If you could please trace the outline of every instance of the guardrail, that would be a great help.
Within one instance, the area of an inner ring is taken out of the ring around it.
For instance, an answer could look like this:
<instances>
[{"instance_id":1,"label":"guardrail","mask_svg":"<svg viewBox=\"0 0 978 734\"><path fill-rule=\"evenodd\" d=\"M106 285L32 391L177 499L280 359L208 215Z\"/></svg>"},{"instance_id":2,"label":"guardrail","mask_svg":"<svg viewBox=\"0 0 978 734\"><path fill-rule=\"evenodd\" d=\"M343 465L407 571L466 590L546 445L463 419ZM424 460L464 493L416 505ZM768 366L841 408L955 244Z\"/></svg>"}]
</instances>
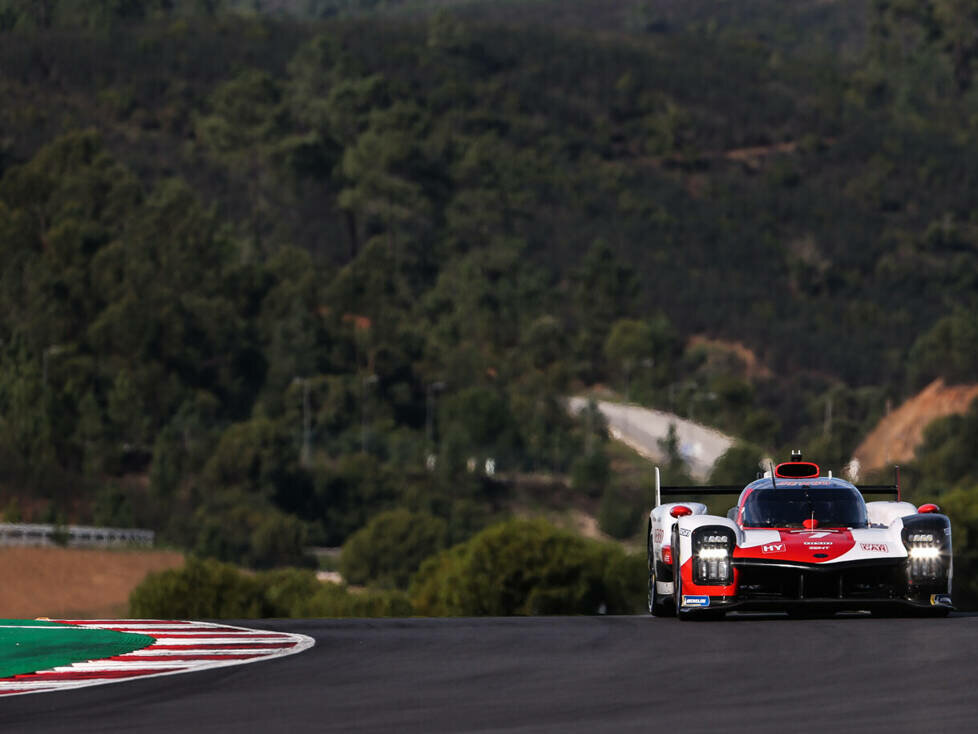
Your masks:
<instances>
[{"instance_id":1,"label":"guardrail","mask_svg":"<svg viewBox=\"0 0 978 734\"><path fill-rule=\"evenodd\" d=\"M62 526L46 524L0 523L0 546L46 546L91 547L152 546L155 539L154 531L142 529L81 526Z\"/></svg>"}]
</instances>

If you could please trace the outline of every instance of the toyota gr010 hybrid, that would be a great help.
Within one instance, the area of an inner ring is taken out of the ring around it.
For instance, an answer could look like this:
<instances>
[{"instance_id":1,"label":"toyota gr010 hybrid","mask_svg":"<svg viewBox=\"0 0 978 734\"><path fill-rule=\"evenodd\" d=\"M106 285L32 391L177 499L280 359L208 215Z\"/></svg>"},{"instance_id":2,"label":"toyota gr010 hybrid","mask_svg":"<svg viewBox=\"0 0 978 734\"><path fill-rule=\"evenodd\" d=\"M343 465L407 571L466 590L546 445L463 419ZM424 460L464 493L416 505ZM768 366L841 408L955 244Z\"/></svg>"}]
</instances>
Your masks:
<instances>
[{"instance_id":1,"label":"toyota gr010 hybrid","mask_svg":"<svg viewBox=\"0 0 978 734\"><path fill-rule=\"evenodd\" d=\"M848 610L889 611L912 609L940 617L951 611L952 554L950 521L933 503L917 507L899 499L899 485L862 487L832 476L821 476L817 464L795 460L783 463L744 487L660 487L657 468L655 504L648 525L649 611L657 616L716 617L733 610L766 610L805 614ZM661 503L662 495L738 494L737 504L724 517L709 515L704 504L689 501ZM893 493L895 501L864 501L863 493Z\"/></svg>"}]
</instances>

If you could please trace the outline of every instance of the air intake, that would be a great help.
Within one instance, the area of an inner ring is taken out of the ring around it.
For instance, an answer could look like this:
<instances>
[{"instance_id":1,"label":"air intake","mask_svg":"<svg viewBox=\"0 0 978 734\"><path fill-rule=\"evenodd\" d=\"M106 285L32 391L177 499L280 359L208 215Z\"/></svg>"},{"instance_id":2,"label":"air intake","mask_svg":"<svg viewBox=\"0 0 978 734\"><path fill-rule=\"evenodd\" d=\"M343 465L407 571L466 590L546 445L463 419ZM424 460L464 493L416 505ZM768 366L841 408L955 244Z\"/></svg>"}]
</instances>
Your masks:
<instances>
[{"instance_id":1,"label":"air intake","mask_svg":"<svg viewBox=\"0 0 978 734\"><path fill-rule=\"evenodd\" d=\"M811 462L785 462L775 466L775 476L779 478L801 479L804 478L817 478L820 474L820 469L818 465Z\"/></svg>"}]
</instances>

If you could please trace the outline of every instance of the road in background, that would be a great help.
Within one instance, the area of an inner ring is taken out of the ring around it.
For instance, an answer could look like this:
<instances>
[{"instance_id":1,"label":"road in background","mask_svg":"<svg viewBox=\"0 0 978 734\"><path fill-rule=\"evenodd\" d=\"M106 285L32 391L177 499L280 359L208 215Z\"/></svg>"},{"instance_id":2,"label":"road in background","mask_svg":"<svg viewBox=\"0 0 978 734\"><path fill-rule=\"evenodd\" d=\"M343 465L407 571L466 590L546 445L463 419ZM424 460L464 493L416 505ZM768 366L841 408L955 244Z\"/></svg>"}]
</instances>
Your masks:
<instances>
[{"instance_id":1,"label":"road in background","mask_svg":"<svg viewBox=\"0 0 978 734\"><path fill-rule=\"evenodd\" d=\"M624 617L252 621L234 623L310 635L316 639L315 647L298 655L259 664L73 691L0 699L0 731L39 734L125 732L134 734L281 732L386 734L390 732L548 734L657 732L857 732L865 734L971 731L976 717L978 617L957 615L942 620L848 618L805 620L743 618L717 622L688 622L644 616Z\"/></svg>"},{"instance_id":2,"label":"road in background","mask_svg":"<svg viewBox=\"0 0 978 734\"><path fill-rule=\"evenodd\" d=\"M666 412L655 410L632 404L622 404L605 401L595 401L598 408L607 421L612 437L627 445L641 455L653 461L662 462L666 457L659 443L667 437L670 425L675 425L680 453L688 466L693 479L706 480L716 460L732 446L735 439L716 430ZM587 406L589 398L573 397L567 403L572 413L578 414Z\"/></svg>"}]
</instances>

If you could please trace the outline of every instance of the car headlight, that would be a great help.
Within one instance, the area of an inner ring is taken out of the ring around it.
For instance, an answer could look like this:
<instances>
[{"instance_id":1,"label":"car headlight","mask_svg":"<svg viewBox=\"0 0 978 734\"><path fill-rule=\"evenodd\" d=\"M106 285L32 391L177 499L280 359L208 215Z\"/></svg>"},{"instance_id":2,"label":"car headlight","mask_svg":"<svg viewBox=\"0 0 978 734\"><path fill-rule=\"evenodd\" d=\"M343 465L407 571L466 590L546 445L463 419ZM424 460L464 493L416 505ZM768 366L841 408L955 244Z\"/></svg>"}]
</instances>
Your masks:
<instances>
[{"instance_id":1,"label":"car headlight","mask_svg":"<svg viewBox=\"0 0 978 734\"><path fill-rule=\"evenodd\" d=\"M912 561L922 561L935 560L940 558L941 553L939 548L934 546L913 546L908 551L908 555Z\"/></svg>"},{"instance_id":2,"label":"car headlight","mask_svg":"<svg viewBox=\"0 0 978 734\"><path fill-rule=\"evenodd\" d=\"M701 585L727 585L733 582L733 572L731 558L735 542L734 533L729 528L705 526L694 530L691 537L693 554L692 565L694 583Z\"/></svg>"},{"instance_id":3,"label":"car headlight","mask_svg":"<svg viewBox=\"0 0 978 734\"><path fill-rule=\"evenodd\" d=\"M946 574L946 557L950 551L950 528L939 520L934 521L924 520L911 522L908 520L902 535L908 558L908 571L911 583L917 584L940 581Z\"/></svg>"}]
</instances>

